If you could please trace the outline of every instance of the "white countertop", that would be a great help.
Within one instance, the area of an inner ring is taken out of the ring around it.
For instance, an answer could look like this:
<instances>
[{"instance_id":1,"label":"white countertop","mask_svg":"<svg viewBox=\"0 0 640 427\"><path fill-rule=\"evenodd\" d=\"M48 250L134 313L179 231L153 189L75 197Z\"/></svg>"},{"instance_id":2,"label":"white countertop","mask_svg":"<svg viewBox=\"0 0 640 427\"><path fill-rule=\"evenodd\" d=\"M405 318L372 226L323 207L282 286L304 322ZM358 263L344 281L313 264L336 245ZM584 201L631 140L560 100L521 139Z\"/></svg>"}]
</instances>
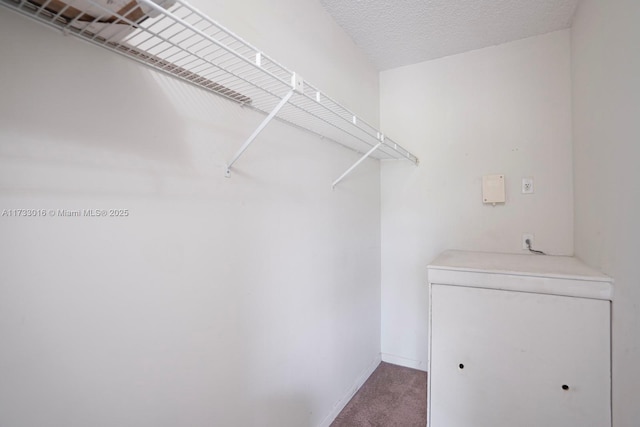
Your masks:
<instances>
[{"instance_id":1,"label":"white countertop","mask_svg":"<svg viewBox=\"0 0 640 427\"><path fill-rule=\"evenodd\" d=\"M511 254L450 250L444 252L428 265L429 283L436 283L548 294L572 296L611 300L613 295L613 279L583 263L575 257L528 254Z\"/></svg>"},{"instance_id":2,"label":"white countertop","mask_svg":"<svg viewBox=\"0 0 640 427\"><path fill-rule=\"evenodd\" d=\"M611 278L585 264L576 258L567 256L554 256L530 254L511 254L450 250L444 252L429 264L428 268L433 269L455 270L514 274L541 277L549 277L598 281L612 282Z\"/></svg>"}]
</instances>

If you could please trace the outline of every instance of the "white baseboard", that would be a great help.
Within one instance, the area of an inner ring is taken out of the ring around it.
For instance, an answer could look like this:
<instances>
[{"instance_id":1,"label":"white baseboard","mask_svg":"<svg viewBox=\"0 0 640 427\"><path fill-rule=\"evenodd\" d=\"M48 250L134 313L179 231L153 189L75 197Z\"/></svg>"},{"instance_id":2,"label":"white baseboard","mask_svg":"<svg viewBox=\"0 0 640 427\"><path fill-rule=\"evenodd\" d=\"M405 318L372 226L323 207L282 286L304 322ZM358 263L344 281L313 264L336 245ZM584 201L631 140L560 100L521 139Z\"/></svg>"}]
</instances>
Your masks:
<instances>
[{"instance_id":1,"label":"white baseboard","mask_svg":"<svg viewBox=\"0 0 640 427\"><path fill-rule=\"evenodd\" d=\"M330 425L362 386L375 370L381 362L381 355L378 354L371 363L361 374L355 381L354 385L346 395L338 401L332 410L317 427L329 427Z\"/></svg>"},{"instance_id":2,"label":"white baseboard","mask_svg":"<svg viewBox=\"0 0 640 427\"><path fill-rule=\"evenodd\" d=\"M390 354L385 353L381 353L381 357L382 361L392 364L396 365L415 369L427 372L427 361L419 361L398 356Z\"/></svg>"}]
</instances>

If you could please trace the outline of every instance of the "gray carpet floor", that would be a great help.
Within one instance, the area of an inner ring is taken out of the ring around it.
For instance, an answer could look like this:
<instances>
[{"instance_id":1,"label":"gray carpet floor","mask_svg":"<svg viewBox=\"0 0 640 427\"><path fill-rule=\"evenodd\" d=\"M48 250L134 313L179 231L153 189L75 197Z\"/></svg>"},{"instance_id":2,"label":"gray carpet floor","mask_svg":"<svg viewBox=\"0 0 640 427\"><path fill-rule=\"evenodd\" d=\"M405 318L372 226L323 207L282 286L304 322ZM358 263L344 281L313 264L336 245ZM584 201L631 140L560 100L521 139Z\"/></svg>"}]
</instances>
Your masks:
<instances>
[{"instance_id":1,"label":"gray carpet floor","mask_svg":"<svg viewBox=\"0 0 640 427\"><path fill-rule=\"evenodd\" d=\"M398 366L382 362L330 426L335 427L425 427L427 411L427 373L422 371Z\"/></svg>"}]
</instances>

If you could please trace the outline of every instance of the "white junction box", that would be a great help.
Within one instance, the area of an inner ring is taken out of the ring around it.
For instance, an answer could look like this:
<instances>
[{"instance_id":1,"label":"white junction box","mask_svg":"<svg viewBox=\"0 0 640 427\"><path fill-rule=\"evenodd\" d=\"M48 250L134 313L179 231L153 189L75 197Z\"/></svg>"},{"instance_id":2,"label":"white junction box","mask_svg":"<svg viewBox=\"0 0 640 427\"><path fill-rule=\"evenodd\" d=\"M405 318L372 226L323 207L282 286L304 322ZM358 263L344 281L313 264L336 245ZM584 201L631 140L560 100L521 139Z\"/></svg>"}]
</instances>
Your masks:
<instances>
[{"instance_id":1,"label":"white junction box","mask_svg":"<svg viewBox=\"0 0 640 427\"><path fill-rule=\"evenodd\" d=\"M483 203L489 203L493 204L505 202L505 183L504 174L497 174L493 175L484 175L482 181L482 185Z\"/></svg>"},{"instance_id":2,"label":"white junction box","mask_svg":"<svg viewBox=\"0 0 640 427\"><path fill-rule=\"evenodd\" d=\"M580 427L588 426L611 427L610 302L613 288L612 279L588 267L573 257L446 251L428 266L428 274L430 297L428 427L459 427L480 426L503 427L532 427L547 426Z\"/></svg>"}]
</instances>

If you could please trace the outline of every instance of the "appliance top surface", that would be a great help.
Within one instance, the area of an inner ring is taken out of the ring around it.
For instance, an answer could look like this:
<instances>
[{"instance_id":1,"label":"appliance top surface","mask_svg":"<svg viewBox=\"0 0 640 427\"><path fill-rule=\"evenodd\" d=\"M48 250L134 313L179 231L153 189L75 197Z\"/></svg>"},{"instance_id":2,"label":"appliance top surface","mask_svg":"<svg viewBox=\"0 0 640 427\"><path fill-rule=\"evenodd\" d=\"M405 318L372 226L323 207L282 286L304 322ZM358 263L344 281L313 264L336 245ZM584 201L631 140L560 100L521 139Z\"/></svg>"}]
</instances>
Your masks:
<instances>
[{"instance_id":1,"label":"appliance top surface","mask_svg":"<svg viewBox=\"0 0 640 427\"><path fill-rule=\"evenodd\" d=\"M448 250L441 254L428 265L429 269L500 273L544 277L550 277L605 282L614 282L611 278L585 264L575 257L528 254L512 254Z\"/></svg>"}]
</instances>

